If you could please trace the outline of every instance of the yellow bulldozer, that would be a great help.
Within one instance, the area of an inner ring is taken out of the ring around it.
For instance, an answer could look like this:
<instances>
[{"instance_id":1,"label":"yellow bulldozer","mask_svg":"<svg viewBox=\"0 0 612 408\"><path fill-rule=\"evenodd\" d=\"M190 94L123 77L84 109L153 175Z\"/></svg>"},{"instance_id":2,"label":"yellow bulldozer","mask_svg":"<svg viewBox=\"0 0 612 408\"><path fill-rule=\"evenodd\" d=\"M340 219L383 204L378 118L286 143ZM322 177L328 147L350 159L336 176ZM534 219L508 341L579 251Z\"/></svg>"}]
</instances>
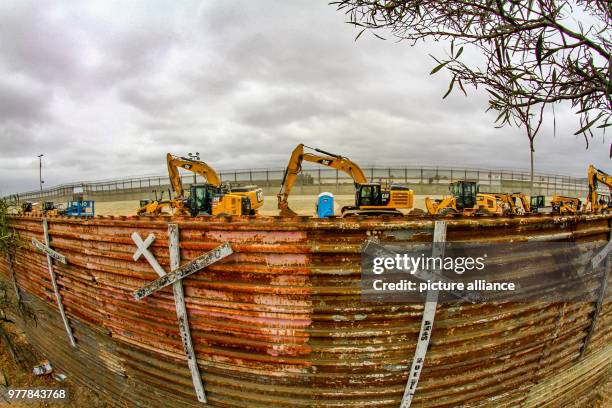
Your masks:
<instances>
[{"instance_id":1,"label":"yellow bulldozer","mask_svg":"<svg viewBox=\"0 0 612 408\"><path fill-rule=\"evenodd\" d=\"M292 188L301 169L302 162L306 161L337 169L349 175L353 180L356 189L354 206L346 206L341 209L341 217L356 216L402 216L400 209L413 210L413 191L405 186L392 184L389 188L384 188L380 183L369 183L365 175L359 166L348 158L318 149L299 144L293 151L283 177L280 191L277 195L278 199L278 207L282 216L293 216L297 214L289 208L288 199ZM304 152L305 147L317 153Z\"/></svg>"},{"instance_id":2,"label":"yellow bulldozer","mask_svg":"<svg viewBox=\"0 0 612 408\"><path fill-rule=\"evenodd\" d=\"M138 215L158 215L168 208L173 214L197 216L204 215L255 215L263 205L264 198L262 189L256 186L244 186L231 188L222 184L220 178L213 168L204 162L190 158L180 157L167 153L167 164L171 188L175 192L176 197L145 202L141 200L141 206L138 211ZM206 179L207 183L195 183L190 186L188 196L183 188L179 167L199 175Z\"/></svg>"}]
</instances>

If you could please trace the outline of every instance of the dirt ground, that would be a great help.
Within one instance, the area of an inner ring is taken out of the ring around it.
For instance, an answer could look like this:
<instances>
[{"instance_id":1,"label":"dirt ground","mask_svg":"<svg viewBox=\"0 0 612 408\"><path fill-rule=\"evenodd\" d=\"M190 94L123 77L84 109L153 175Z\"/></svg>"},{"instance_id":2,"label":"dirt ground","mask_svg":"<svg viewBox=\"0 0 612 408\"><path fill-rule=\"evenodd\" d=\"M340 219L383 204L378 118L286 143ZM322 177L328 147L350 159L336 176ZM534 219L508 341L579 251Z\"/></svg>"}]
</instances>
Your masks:
<instances>
[{"instance_id":1,"label":"dirt ground","mask_svg":"<svg viewBox=\"0 0 612 408\"><path fill-rule=\"evenodd\" d=\"M95 202L95 210L97 215L135 215L139 205L139 200L133 200L129 201L101 202ZM317 197L312 195L292 195L289 200L290 208L301 215L315 215L315 205ZM276 196L265 196L263 209L258 210L260 214L269 216L278 215L277 202ZM339 213L342 206L354 204L354 195L334 195L335 212ZM416 195L414 198L414 204L415 208L425 209L425 195Z\"/></svg>"},{"instance_id":2,"label":"dirt ground","mask_svg":"<svg viewBox=\"0 0 612 408\"><path fill-rule=\"evenodd\" d=\"M47 375L37 376L32 373L32 368L46 358L35 351L27 341L25 334L18 329L14 323L1 322L1 327L8 335L14 352L21 361L17 363L13 358L4 340L0 340L0 407L23 408L63 407L68 408L101 408L109 406L107 402L92 391L85 387L75 384L69 373L63 373L55 369ZM7 388L34 388L57 389L68 389L69 401L63 402L27 402L10 401L3 396ZM59 374L65 375L66 379L61 381L53 377Z\"/></svg>"}]
</instances>

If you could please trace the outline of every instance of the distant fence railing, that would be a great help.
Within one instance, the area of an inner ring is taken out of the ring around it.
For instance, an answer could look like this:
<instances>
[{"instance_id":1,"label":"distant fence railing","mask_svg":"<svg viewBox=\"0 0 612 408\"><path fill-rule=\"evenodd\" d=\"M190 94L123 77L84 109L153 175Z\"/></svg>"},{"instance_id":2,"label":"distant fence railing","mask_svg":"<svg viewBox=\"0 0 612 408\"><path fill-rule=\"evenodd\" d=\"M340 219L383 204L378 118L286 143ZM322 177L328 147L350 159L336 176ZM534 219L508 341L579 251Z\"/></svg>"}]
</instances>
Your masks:
<instances>
[{"instance_id":1,"label":"distant fence railing","mask_svg":"<svg viewBox=\"0 0 612 408\"><path fill-rule=\"evenodd\" d=\"M401 183L409 185L443 185L459 180L471 180L480 183L481 191L498 192L510 191L507 189L522 187L526 193L530 186L530 172L521 170L490 169L424 166L416 167L397 167L369 167L363 168L365 174L372 181L387 183ZM82 188L84 195L112 192L125 192L166 187L170 184L167 175L137 177L100 181L67 183L43 190L43 197L47 198L71 196L75 188ZM539 172L534 174L534 191L538 191L542 194L554 194L559 191L583 194L588 192L587 179ZM263 187L279 186L283 178L284 169L248 169L240 170L223 171L219 173L222 181L228 183L256 184ZM318 167L310 168L305 167L298 178L296 185L314 185L327 186L353 183L349 176L334 169ZM40 191L35 190L12 195L21 200L33 200L40 199ZM182 176L185 184L204 181L202 177L187 173Z\"/></svg>"}]
</instances>

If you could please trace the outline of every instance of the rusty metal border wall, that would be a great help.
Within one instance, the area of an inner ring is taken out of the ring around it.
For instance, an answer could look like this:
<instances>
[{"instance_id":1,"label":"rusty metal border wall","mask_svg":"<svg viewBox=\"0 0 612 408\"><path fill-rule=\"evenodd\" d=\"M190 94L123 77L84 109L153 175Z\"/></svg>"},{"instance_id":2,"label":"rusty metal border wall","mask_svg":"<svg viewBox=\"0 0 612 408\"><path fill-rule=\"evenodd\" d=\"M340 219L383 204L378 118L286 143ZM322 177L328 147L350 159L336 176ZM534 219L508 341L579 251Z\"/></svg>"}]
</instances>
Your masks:
<instances>
[{"instance_id":1,"label":"rusty metal border wall","mask_svg":"<svg viewBox=\"0 0 612 408\"><path fill-rule=\"evenodd\" d=\"M367 237L376 236L383 242L432 241L433 219L330 219L258 217L198 220L173 218L180 228L181 259L187 262L227 241L236 253L183 281L193 341L209 404L220 407L399 407L419 332L423 304L365 304L360 301L360 246ZM28 245L16 250L12 263L21 295L37 316L36 322L14 314L32 342L59 368L72 378L109 397L117 406L176 407L203 406L197 402L181 345L171 287L136 302L131 292L157 277L144 260L134 261L131 233L157 236L150 248L161 265L168 270L168 218L98 217L89 220L63 217L48 219L52 247L66 257L67 264L53 264L64 305L78 348L70 347L55 301L45 256ZM596 385L609 373L612 355L612 305L605 301L598 310L593 303L548 303L439 305L432 340L412 407L556 407L588 399ZM582 215L562 217L546 216L449 220L447 235L449 241L479 240L502 241L545 238L583 241L608 240L612 215ZM10 221L24 242L43 238L42 218L21 216ZM0 260L0 279L11 280L8 261ZM595 320L587 351L581 357L581 349Z\"/></svg>"}]
</instances>

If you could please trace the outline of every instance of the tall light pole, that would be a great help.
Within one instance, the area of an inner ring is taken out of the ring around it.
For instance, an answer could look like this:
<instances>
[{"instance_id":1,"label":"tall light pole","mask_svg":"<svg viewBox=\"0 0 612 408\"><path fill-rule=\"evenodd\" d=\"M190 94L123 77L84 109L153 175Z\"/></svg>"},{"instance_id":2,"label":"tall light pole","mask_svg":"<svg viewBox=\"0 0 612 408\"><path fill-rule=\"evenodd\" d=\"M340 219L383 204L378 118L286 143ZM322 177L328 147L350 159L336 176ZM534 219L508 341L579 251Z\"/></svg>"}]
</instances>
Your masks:
<instances>
[{"instance_id":1,"label":"tall light pole","mask_svg":"<svg viewBox=\"0 0 612 408\"><path fill-rule=\"evenodd\" d=\"M188 155L191 160L195 160L200 161L200 159L199 152L197 152L194 154L193 155L190 151L188 154ZM197 183L196 174L195 172L193 176L194 178L194 184L196 184Z\"/></svg>"},{"instance_id":2,"label":"tall light pole","mask_svg":"<svg viewBox=\"0 0 612 408\"><path fill-rule=\"evenodd\" d=\"M41 207L42 209L43 190L42 185L44 182L42 179L42 158L44 155L45 154L41 154L37 156L39 159L39 179L40 195Z\"/></svg>"}]
</instances>

